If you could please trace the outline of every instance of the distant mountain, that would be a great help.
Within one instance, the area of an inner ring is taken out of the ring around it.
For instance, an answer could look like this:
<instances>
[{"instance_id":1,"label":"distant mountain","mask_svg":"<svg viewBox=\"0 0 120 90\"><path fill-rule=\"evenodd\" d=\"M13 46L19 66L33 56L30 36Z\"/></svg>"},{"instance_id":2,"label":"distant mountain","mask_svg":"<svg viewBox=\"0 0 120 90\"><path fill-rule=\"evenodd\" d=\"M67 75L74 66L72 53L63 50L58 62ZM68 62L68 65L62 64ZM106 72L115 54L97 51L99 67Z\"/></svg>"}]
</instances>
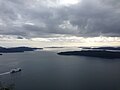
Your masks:
<instances>
[{"instance_id":1,"label":"distant mountain","mask_svg":"<svg viewBox=\"0 0 120 90\"><path fill-rule=\"evenodd\" d=\"M65 48L63 47L56 47L52 46L54 47L44 47L47 48Z\"/></svg>"},{"instance_id":2,"label":"distant mountain","mask_svg":"<svg viewBox=\"0 0 120 90\"><path fill-rule=\"evenodd\" d=\"M0 53L11 53L20 52L29 51L33 51L39 49L43 49L41 48L37 48L25 47L14 47L10 48L0 47Z\"/></svg>"},{"instance_id":3,"label":"distant mountain","mask_svg":"<svg viewBox=\"0 0 120 90\"><path fill-rule=\"evenodd\" d=\"M97 50L95 49L100 50L120 50L120 47L80 47L78 48L86 49L90 49Z\"/></svg>"},{"instance_id":4,"label":"distant mountain","mask_svg":"<svg viewBox=\"0 0 120 90\"><path fill-rule=\"evenodd\" d=\"M112 48L100 48L90 49L92 48L88 49L88 47L86 50L84 49L80 51L73 51L63 52L59 52L58 55L71 55L82 56L95 57L103 58L112 59L120 58L120 52L118 47L118 49L114 48L110 47ZM110 50L110 51L109 52L109 50ZM112 50L114 51L111 51ZM116 51L115 52L115 50L116 50Z\"/></svg>"}]
</instances>

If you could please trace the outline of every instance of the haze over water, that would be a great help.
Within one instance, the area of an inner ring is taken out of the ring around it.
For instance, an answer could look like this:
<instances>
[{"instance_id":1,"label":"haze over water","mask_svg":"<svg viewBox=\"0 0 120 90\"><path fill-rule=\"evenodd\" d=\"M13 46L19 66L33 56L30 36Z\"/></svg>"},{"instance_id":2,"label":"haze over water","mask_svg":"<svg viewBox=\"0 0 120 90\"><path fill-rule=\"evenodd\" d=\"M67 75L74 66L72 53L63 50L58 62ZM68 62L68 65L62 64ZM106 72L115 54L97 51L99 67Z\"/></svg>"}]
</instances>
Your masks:
<instances>
[{"instance_id":1,"label":"haze over water","mask_svg":"<svg viewBox=\"0 0 120 90\"><path fill-rule=\"evenodd\" d=\"M0 82L1 80L5 82L14 83L15 85L15 90L119 90L120 88L120 59L113 59L115 60L109 59L105 59L88 57L80 56L60 56L55 53L57 52L47 51L35 51L35 52L15 53L8 54L4 54L1 56L0 57L0 73L3 73L8 71L11 69L20 67L21 69L22 67L22 72L14 74L11 74L0 76Z\"/></svg>"}]
</instances>

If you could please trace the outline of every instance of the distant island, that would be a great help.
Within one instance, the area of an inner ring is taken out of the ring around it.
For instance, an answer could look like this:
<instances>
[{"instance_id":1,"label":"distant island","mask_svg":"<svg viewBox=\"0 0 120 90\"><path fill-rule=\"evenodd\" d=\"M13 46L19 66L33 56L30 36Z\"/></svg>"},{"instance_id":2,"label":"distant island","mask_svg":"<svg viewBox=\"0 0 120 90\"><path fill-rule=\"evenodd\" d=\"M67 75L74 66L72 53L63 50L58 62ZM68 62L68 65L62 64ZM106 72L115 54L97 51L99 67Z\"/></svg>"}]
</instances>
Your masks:
<instances>
[{"instance_id":1,"label":"distant island","mask_svg":"<svg viewBox=\"0 0 120 90\"><path fill-rule=\"evenodd\" d=\"M10 48L0 47L0 53L13 53L19 52L32 51L39 49L43 49L41 48L37 48L25 47L14 47ZM2 55L3 54L1 54L1 55Z\"/></svg>"},{"instance_id":2,"label":"distant island","mask_svg":"<svg viewBox=\"0 0 120 90\"><path fill-rule=\"evenodd\" d=\"M94 50L92 49L97 50L120 50L120 47L80 47L78 48L87 49L91 49Z\"/></svg>"},{"instance_id":3,"label":"distant island","mask_svg":"<svg viewBox=\"0 0 120 90\"><path fill-rule=\"evenodd\" d=\"M118 50L116 46L116 48L112 48L112 47L110 48L106 47L108 48L103 47L105 48L99 47L101 48L93 48L95 49L91 48L83 48L82 50L78 51L74 51L60 52L56 54L61 55L71 55L82 56L95 57L104 58L111 59L115 59L120 58L120 52L118 47Z\"/></svg>"},{"instance_id":4,"label":"distant island","mask_svg":"<svg viewBox=\"0 0 120 90\"><path fill-rule=\"evenodd\" d=\"M47 48L65 48L63 47L56 47L52 46L54 47L44 47Z\"/></svg>"}]
</instances>

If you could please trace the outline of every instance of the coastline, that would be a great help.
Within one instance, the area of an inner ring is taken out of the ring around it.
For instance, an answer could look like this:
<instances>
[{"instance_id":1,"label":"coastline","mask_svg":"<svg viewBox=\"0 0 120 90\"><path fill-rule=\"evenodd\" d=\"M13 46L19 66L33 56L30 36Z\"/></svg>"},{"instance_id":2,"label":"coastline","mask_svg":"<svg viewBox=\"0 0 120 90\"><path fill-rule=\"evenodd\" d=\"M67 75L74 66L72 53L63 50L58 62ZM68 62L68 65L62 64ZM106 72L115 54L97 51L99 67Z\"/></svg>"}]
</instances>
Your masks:
<instances>
[{"instance_id":1,"label":"coastline","mask_svg":"<svg viewBox=\"0 0 120 90\"><path fill-rule=\"evenodd\" d=\"M34 51L40 49L44 49L42 48L38 48L26 47L14 47L10 48L0 47L0 53L19 53L27 51Z\"/></svg>"},{"instance_id":2,"label":"coastline","mask_svg":"<svg viewBox=\"0 0 120 90\"><path fill-rule=\"evenodd\" d=\"M60 52L56 54L60 55L64 55L71 56L69 55L81 56L94 57L102 58L111 59L116 59L120 58L120 52L115 52L103 50L97 51L99 50L82 50L80 51L74 51Z\"/></svg>"}]
</instances>

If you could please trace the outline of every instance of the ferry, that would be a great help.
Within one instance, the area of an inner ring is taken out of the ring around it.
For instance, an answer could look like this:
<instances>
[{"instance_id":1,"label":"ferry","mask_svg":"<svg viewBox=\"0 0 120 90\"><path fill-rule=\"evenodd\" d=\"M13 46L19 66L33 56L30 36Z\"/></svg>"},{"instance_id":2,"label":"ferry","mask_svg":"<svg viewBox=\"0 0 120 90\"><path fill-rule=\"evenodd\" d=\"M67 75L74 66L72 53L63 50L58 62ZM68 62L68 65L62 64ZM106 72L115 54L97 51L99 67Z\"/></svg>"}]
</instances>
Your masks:
<instances>
[{"instance_id":1,"label":"ferry","mask_svg":"<svg viewBox=\"0 0 120 90\"><path fill-rule=\"evenodd\" d=\"M15 68L17 69L12 69L10 72L11 74L16 73L22 71L22 69L20 68Z\"/></svg>"}]
</instances>

